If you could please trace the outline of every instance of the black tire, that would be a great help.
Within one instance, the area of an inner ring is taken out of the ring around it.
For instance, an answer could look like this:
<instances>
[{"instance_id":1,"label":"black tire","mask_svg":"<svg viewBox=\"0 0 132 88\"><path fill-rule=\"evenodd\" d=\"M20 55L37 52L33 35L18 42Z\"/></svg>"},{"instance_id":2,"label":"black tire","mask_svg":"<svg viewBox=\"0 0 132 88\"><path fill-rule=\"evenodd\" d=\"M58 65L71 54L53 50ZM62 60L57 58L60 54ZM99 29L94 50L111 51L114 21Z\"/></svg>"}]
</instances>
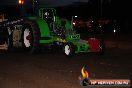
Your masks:
<instances>
[{"instance_id":1,"label":"black tire","mask_svg":"<svg viewBox=\"0 0 132 88\"><path fill-rule=\"evenodd\" d=\"M10 45L10 40L8 30L7 31L6 27L2 27L4 28L1 28L0 33L0 45L4 45L5 44L6 45L6 49L3 51L9 51Z\"/></svg>"},{"instance_id":2,"label":"black tire","mask_svg":"<svg viewBox=\"0 0 132 88\"><path fill-rule=\"evenodd\" d=\"M64 43L63 51L66 56L71 57L75 54L75 45L74 47L73 43L69 42L65 44ZM69 51L66 51L67 50Z\"/></svg>"},{"instance_id":3,"label":"black tire","mask_svg":"<svg viewBox=\"0 0 132 88\"><path fill-rule=\"evenodd\" d=\"M9 30L7 27L8 32L8 36L7 40L8 44L8 52L13 52L14 51L13 44L13 36L11 31L12 31L9 26ZM10 29L10 34L9 32Z\"/></svg>"},{"instance_id":4,"label":"black tire","mask_svg":"<svg viewBox=\"0 0 132 88\"><path fill-rule=\"evenodd\" d=\"M11 41L9 36L6 41L8 49L7 50L9 53L12 49L12 46Z\"/></svg>"},{"instance_id":5,"label":"black tire","mask_svg":"<svg viewBox=\"0 0 132 88\"><path fill-rule=\"evenodd\" d=\"M38 33L39 29L37 27L36 23L32 21L25 21L24 24L22 31L22 44L24 51L31 53L31 54L34 53L38 52L39 46L39 31ZM30 33L28 37L29 37L29 40L27 38L26 34L24 34L25 32L26 31L29 30L29 34ZM29 44L30 42L29 47L28 44L25 43L26 41L29 41ZM24 36L26 36L26 40L25 37Z\"/></svg>"},{"instance_id":6,"label":"black tire","mask_svg":"<svg viewBox=\"0 0 132 88\"><path fill-rule=\"evenodd\" d=\"M8 29L7 31L6 27L1 27L0 30L0 45L4 44L7 40L8 36Z\"/></svg>"}]
</instances>

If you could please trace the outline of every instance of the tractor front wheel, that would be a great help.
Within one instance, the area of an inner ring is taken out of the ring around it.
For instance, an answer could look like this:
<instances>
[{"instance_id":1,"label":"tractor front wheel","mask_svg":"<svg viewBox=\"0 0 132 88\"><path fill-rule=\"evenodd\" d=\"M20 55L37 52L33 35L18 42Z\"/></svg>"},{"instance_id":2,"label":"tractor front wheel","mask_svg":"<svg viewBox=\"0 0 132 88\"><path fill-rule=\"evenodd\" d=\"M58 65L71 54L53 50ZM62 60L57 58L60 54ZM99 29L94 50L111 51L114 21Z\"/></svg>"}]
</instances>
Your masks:
<instances>
[{"instance_id":1,"label":"tractor front wheel","mask_svg":"<svg viewBox=\"0 0 132 88\"><path fill-rule=\"evenodd\" d=\"M73 44L71 43L66 43L65 45L64 43L64 48L63 49L66 56L73 56L75 52L75 49Z\"/></svg>"}]
</instances>

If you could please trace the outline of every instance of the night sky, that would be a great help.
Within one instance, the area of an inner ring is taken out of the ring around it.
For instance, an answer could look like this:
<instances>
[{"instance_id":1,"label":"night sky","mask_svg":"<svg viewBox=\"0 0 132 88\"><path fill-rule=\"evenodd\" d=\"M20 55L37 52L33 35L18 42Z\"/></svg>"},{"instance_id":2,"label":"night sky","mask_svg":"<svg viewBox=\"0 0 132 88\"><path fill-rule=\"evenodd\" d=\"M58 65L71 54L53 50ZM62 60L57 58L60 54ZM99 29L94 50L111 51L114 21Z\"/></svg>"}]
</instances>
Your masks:
<instances>
[{"instance_id":1,"label":"night sky","mask_svg":"<svg viewBox=\"0 0 132 88\"><path fill-rule=\"evenodd\" d=\"M130 10L132 7L130 0L124 0L126 1L122 0L38 0L39 4L44 6L47 7L61 7L59 6L63 7L66 6L64 7L68 6L70 10L71 9L74 9L70 12L74 12L76 15L76 12L88 15L92 15L99 16L101 15L101 5L102 7L102 15L104 16L113 17L117 16L115 17L131 17L131 15L132 15ZM18 4L18 0L1 0L0 6L16 5Z\"/></svg>"},{"instance_id":2,"label":"night sky","mask_svg":"<svg viewBox=\"0 0 132 88\"><path fill-rule=\"evenodd\" d=\"M39 4L44 6L47 7L55 7L59 9L60 11L59 13L64 16L69 15L69 16L74 15L76 15L84 17L90 17L99 18L104 17L112 19L116 19L120 21L121 23L121 27L122 25L126 28L130 30L132 28L131 24L132 26L132 14L131 10L132 6L131 4L131 0L38 0ZM1 0L0 7L1 10L1 7L5 6L6 7L10 5L17 5L18 3L18 1L16 0ZM102 14L101 11L101 9L102 10ZM102 9L101 8L102 6Z\"/></svg>"},{"instance_id":3,"label":"night sky","mask_svg":"<svg viewBox=\"0 0 132 88\"><path fill-rule=\"evenodd\" d=\"M54 6L64 6L68 5L73 4L76 2L87 2L90 0L38 0L38 2L44 5L53 7ZM18 1L16 0L1 0L0 6L1 5L16 5Z\"/></svg>"}]
</instances>

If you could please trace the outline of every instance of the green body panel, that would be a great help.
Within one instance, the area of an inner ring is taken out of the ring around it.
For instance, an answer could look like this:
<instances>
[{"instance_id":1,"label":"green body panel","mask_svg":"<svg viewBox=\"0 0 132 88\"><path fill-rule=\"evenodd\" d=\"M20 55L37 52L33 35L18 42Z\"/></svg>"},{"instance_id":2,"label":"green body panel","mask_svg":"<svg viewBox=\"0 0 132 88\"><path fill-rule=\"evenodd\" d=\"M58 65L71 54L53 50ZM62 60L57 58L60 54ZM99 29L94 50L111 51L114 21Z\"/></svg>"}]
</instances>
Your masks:
<instances>
[{"instance_id":1,"label":"green body panel","mask_svg":"<svg viewBox=\"0 0 132 88\"><path fill-rule=\"evenodd\" d=\"M40 29L41 37L49 37L50 35L50 33L48 25L45 20L42 19L38 17L28 17L28 19L33 20L37 23L38 28Z\"/></svg>"},{"instance_id":2,"label":"green body panel","mask_svg":"<svg viewBox=\"0 0 132 88\"><path fill-rule=\"evenodd\" d=\"M55 17L55 23L57 28L59 28L64 27L66 31L67 30L71 30L71 21L68 20L63 18L57 17ZM65 21L65 25L62 24L62 21Z\"/></svg>"},{"instance_id":3,"label":"green body panel","mask_svg":"<svg viewBox=\"0 0 132 88\"><path fill-rule=\"evenodd\" d=\"M61 24L62 20L58 17L54 18L57 19L55 21L55 25L57 29L62 27L62 22Z\"/></svg>"},{"instance_id":4,"label":"green body panel","mask_svg":"<svg viewBox=\"0 0 132 88\"><path fill-rule=\"evenodd\" d=\"M70 21L66 19L66 23L65 26L66 30L70 30L71 28L71 21Z\"/></svg>"},{"instance_id":5,"label":"green body panel","mask_svg":"<svg viewBox=\"0 0 132 88\"><path fill-rule=\"evenodd\" d=\"M75 30L72 30L71 25L71 21L67 20L66 21L66 26L65 24L66 30L66 31L70 32L68 33L67 34L66 40L72 42L76 48L75 49L75 53L86 52L90 52L90 47L87 41L83 40L80 38L80 34L77 34Z\"/></svg>"},{"instance_id":6,"label":"green body panel","mask_svg":"<svg viewBox=\"0 0 132 88\"><path fill-rule=\"evenodd\" d=\"M75 51L75 53L85 52L89 52L90 50L89 46L87 42L88 41L82 40L80 38L80 34L77 34L75 31L71 30L71 22L67 20L64 21L66 21L65 28L65 33L66 31L65 37L66 35L65 39L60 38L56 38L56 42L57 41L64 43L68 42L72 42L76 48ZM61 19L59 19L60 21L61 23ZM58 21L58 19L56 20ZM58 22L58 23L59 23L60 22Z\"/></svg>"},{"instance_id":7,"label":"green body panel","mask_svg":"<svg viewBox=\"0 0 132 88\"><path fill-rule=\"evenodd\" d=\"M42 37L49 37L50 35L50 33L48 25L45 20L41 19L38 19L37 22L40 30L41 36Z\"/></svg>"},{"instance_id":8,"label":"green body panel","mask_svg":"<svg viewBox=\"0 0 132 88\"><path fill-rule=\"evenodd\" d=\"M45 20L42 19L37 17L28 17L29 20L32 20L36 22L39 29L38 29L40 32L40 38L39 42L42 43L52 43L53 41L53 36L50 35L50 31L48 25ZM41 37L42 38L44 37L49 37L49 39L43 40L43 38L41 41Z\"/></svg>"},{"instance_id":9,"label":"green body panel","mask_svg":"<svg viewBox=\"0 0 132 88\"><path fill-rule=\"evenodd\" d=\"M59 17L57 17L55 13L53 16L54 21L53 19L53 21L55 26L53 28L61 29L61 28L63 29L64 27L65 34L65 38L63 38L60 36L58 36L54 35L53 30L55 29L49 28L47 23L44 19L44 15L43 9L42 7L39 11L39 16L41 17L29 17L28 19L36 21L37 24L39 29L38 29L40 32L40 37L41 37L39 41L42 44L53 44L54 41L60 42L64 44L68 42L70 42L74 44L75 48L75 53L86 52L90 52L90 48L88 42L84 40L81 40L80 38L80 34L78 34L74 31L76 30L72 30L71 25L71 21L67 20L68 19L63 19ZM47 37L50 39L44 39L44 37L48 38ZM65 22L65 24L62 23ZM43 13L41 13L42 11Z\"/></svg>"},{"instance_id":10,"label":"green body panel","mask_svg":"<svg viewBox=\"0 0 132 88\"><path fill-rule=\"evenodd\" d=\"M66 36L66 40L70 41L75 40L80 40L80 34L67 34Z\"/></svg>"},{"instance_id":11,"label":"green body panel","mask_svg":"<svg viewBox=\"0 0 132 88\"><path fill-rule=\"evenodd\" d=\"M84 52L89 52L89 45L86 43L78 42L73 44L77 46L77 50L76 48L75 53Z\"/></svg>"},{"instance_id":12,"label":"green body panel","mask_svg":"<svg viewBox=\"0 0 132 88\"><path fill-rule=\"evenodd\" d=\"M53 39L48 39L50 40L39 40L39 43L44 44L52 44L53 43Z\"/></svg>"},{"instance_id":13,"label":"green body panel","mask_svg":"<svg viewBox=\"0 0 132 88\"><path fill-rule=\"evenodd\" d=\"M90 48L89 47L89 43L88 45L87 41L83 40L77 40L73 41L69 41L73 43L76 48L75 49L75 53L84 52L89 52Z\"/></svg>"}]
</instances>

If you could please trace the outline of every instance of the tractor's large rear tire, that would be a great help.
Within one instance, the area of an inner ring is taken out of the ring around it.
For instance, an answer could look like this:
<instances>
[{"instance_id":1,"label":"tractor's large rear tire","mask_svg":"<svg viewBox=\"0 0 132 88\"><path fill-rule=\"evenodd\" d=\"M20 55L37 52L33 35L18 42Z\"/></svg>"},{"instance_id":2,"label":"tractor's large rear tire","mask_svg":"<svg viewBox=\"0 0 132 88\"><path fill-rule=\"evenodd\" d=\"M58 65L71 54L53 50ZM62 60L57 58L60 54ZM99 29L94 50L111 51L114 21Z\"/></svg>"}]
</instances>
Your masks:
<instances>
[{"instance_id":1,"label":"tractor's large rear tire","mask_svg":"<svg viewBox=\"0 0 132 88\"><path fill-rule=\"evenodd\" d=\"M26 51L32 54L33 53L34 53L38 52L39 48L39 31L38 33L39 29L37 28L37 24L35 22L31 21L25 21L24 24L22 31L22 44L24 51Z\"/></svg>"}]
</instances>

